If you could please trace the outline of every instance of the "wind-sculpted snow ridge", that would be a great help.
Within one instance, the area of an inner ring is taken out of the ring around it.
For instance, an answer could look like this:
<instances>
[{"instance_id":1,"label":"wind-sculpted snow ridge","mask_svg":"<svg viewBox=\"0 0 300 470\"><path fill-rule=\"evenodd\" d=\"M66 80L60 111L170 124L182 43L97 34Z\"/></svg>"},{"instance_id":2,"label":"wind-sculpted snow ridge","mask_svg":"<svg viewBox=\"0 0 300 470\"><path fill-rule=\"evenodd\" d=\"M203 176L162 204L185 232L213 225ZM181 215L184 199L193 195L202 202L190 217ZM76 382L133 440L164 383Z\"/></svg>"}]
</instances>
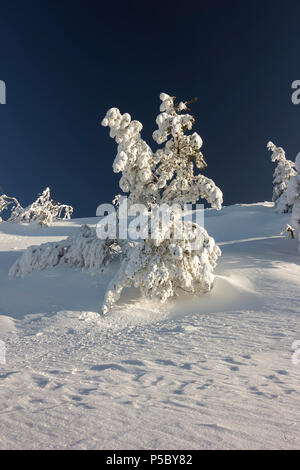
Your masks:
<instances>
[{"instance_id":1,"label":"wind-sculpted snow ridge","mask_svg":"<svg viewBox=\"0 0 300 470\"><path fill-rule=\"evenodd\" d=\"M65 264L80 268L85 272L94 273L99 273L111 262L120 255L120 247L114 240L101 240L97 237L95 228L92 228L87 225L83 225L76 234L69 237L65 240L58 242L50 242L37 246L32 246L28 248L9 270L9 277L24 277L25 275L35 271L39 271L53 267L59 264Z\"/></svg>"}]
</instances>

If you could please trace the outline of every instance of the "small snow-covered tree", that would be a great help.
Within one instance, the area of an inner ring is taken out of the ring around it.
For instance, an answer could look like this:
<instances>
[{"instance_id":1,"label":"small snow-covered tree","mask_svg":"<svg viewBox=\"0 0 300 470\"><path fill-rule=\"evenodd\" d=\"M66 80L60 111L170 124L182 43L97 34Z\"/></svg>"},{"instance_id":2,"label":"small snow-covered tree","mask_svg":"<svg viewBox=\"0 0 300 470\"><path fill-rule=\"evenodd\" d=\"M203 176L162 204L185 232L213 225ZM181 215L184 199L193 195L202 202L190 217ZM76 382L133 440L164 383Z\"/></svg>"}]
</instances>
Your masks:
<instances>
[{"instance_id":1,"label":"small snow-covered tree","mask_svg":"<svg viewBox=\"0 0 300 470\"><path fill-rule=\"evenodd\" d=\"M50 193L50 188L47 187L38 197L34 202L24 209L17 199L3 194L0 197L0 214L10 208L11 213L8 219L9 222L24 222L28 223L33 222L37 222L42 225L47 226L51 225L54 220L69 220L73 212L73 208L69 205L61 204L52 200Z\"/></svg>"},{"instance_id":2,"label":"small snow-covered tree","mask_svg":"<svg viewBox=\"0 0 300 470\"><path fill-rule=\"evenodd\" d=\"M17 199L13 197L8 196L4 194L0 195L0 215L7 210L9 209L12 211L17 210L22 207L21 206ZM0 221L2 221L1 215L0 217Z\"/></svg>"},{"instance_id":3,"label":"small snow-covered tree","mask_svg":"<svg viewBox=\"0 0 300 470\"><path fill-rule=\"evenodd\" d=\"M99 273L112 261L120 256L121 249L115 240L102 240L97 237L96 229L83 224L78 232L64 240L57 242L50 242L37 246L31 246L25 250L21 257L16 260L9 272L9 277L23 277L31 272L38 271L64 264L77 267L88 273L93 274Z\"/></svg>"},{"instance_id":4,"label":"small snow-covered tree","mask_svg":"<svg viewBox=\"0 0 300 470\"><path fill-rule=\"evenodd\" d=\"M156 120L158 128L153 134L154 140L159 144L165 143L164 147L153 153L150 148L141 138L142 123L132 120L129 114L121 114L117 108L109 109L101 125L110 127L110 135L118 144L118 151L113 166L115 172L121 172L120 187L123 191L129 193L129 203L157 204L178 204L182 206L189 203L196 203L200 198L204 198L216 209L221 209L222 193L212 180L199 173L195 175L195 170L202 170L207 166L200 150L202 146L202 138L195 132L189 136L186 131L191 130L195 120L187 111L187 102L175 103L175 98L163 93L159 96L161 100L160 112ZM108 286L102 309L103 314L107 313L119 298L124 287L134 286L139 288L145 296L158 299L163 302L177 294L182 289L192 293L208 292L212 287L214 279L213 272L220 250L204 228L193 225L183 227L184 238L178 240L174 237L175 227L180 216L175 212L170 220L168 228L170 235L169 239L160 236L147 238L137 243L129 243L126 255L117 273ZM198 242L197 249L193 246L196 238ZM164 231L166 227L158 229Z\"/></svg>"},{"instance_id":5,"label":"small snow-covered tree","mask_svg":"<svg viewBox=\"0 0 300 470\"><path fill-rule=\"evenodd\" d=\"M24 222L28 223L33 222L37 222L41 225L46 226L50 226L54 220L69 220L73 212L73 208L69 205L61 204L52 200L49 186L38 197L34 202L24 209L20 204L13 207L11 215L8 220L11 222Z\"/></svg>"},{"instance_id":6,"label":"small snow-covered tree","mask_svg":"<svg viewBox=\"0 0 300 470\"><path fill-rule=\"evenodd\" d=\"M292 161L286 159L285 155L285 151L280 147L276 147L273 142L268 142L267 147L272 152L271 159L274 162L278 162L273 175L273 193L272 200L275 204L276 211L280 213L287 213L292 211L292 206L288 203L287 198L286 190L290 179L296 173L294 169L295 165Z\"/></svg>"},{"instance_id":7,"label":"small snow-covered tree","mask_svg":"<svg viewBox=\"0 0 300 470\"><path fill-rule=\"evenodd\" d=\"M287 189L286 193L287 195L287 199L288 203L292 208L291 224L294 229L294 237L299 241L298 249L300 252L300 153L298 153L295 162L295 166L297 173L290 178Z\"/></svg>"}]
</instances>

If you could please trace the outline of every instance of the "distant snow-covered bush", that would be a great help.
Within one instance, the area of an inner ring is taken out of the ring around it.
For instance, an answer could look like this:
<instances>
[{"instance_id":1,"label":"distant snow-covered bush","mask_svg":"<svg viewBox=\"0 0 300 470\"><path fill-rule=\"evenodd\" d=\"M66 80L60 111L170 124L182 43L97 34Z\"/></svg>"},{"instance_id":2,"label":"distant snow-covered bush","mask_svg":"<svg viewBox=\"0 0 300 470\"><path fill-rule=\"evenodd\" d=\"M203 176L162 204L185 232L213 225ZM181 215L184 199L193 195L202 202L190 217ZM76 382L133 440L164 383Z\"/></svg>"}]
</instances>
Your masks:
<instances>
[{"instance_id":1,"label":"distant snow-covered bush","mask_svg":"<svg viewBox=\"0 0 300 470\"><path fill-rule=\"evenodd\" d=\"M296 174L294 169L295 165L292 161L286 159L285 155L285 151L280 147L276 147L273 142L268 142L267 147L272 152L271 159L274 162L278 162L273 175L273 193L272 200L275 204L276 211L280 213L285 213L292 212L292 205L288 203L286 191L290 178Z\"/></svg>"},{"instance_id":2,"label":"distant snow-covered bush","mask_svg":"<svg viewBox=\"0 0 300 470\"><path fill-rule=\"evenodd\" d=\"M0 222L2 221L1 214L7 210L9 209L12 211L17 211L21 206L17 199L13 197L8 196L4 194L0 195Z\"/></svg>"},{"instance_id":3,"label":"distant snow-covered bush","mask_svg":"<svg viewBox=\"0 0 300 470\"><path fill-rule=\"evenodd\" d=\"M300 252L300 153L298 153L295 162L295 167L297 171L290 179L288 184L287 191L287 198L288 204L292 207L291 224L294 229L294 237L298 240L299 246L298 244L298 249Z\"/></svg>"},{"instance_id":4,"label":"distant snow-covered bush","mask_svg":"<svg viewBox=\"0 0 300 470\"><path fill-rule=\"evenodd\" d=\"M93 274L99 272L116 258L120 256L121 249L118 243L114 240L100 240L97 236L95 228L83 225L76 234L71 236L64 240L57 242L51 242L43 244L39 246L32 246L26 249L20 258L14 263L9 272L9 276L14 277L24 277L25 275L34 271L39 271L62 264L65 264L77 267L85 271Z\"/></svg>"},{"instance_id":5,"label":"distant snow-covered bush","mask_svg":"<svg viewBox=\"0 0 300 470\"><path fill-rule=\"evenodd\" d=\"M25 208L24 208L19 205L13 207L11 215L8 220L11 222L36 222L44 226L50 226L54 220L69 220L73 212L73 208L69 205L61 204L52 200L49 187L47 187L32 204Z\"/></svg>"},{"instance_id":6,"label":"distant snow-covered bush","mask_svg":"<svg viewBox=\"0 0 300 470\"><path fill-rule=\"evenodd\" d=\"M36 222L44 226L50 226L54 220L69 220L73 212L73 208L69 205L61 204L52 200L49 186L38 197L34 202L25 208L23 208L16 198L3 195L0 196L0 214L9 208L11 212L7 222L26 222L24 223Z\"/></svg>"}]
</instances>

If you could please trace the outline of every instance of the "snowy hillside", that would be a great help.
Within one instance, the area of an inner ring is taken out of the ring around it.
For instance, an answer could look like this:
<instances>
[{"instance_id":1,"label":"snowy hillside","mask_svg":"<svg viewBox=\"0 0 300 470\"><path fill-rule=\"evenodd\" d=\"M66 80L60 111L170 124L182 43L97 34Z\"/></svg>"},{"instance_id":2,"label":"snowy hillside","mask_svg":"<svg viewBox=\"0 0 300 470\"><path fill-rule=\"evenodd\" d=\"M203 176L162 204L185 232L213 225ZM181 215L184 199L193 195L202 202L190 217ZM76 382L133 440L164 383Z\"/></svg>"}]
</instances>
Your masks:
<instances>
[{"instance_id":1,"label":"snowy hillside","mask_svg":"<svg viewBox=\"0 0 300 470\"><path fill-rule=\"evenodd\" d=\"M300 338L300 257L295 240L287 240L279 234L289 220L289 215L277 215L272 204L266 203L225 207L219 212L209 209L205 215L205 227L223 250L216 271L215 289L201 298L184 297L164 305L141 300L134 289L127 290L107 317L100 317L98 313L105 290L115 266L101 275L92 277L67 267L60 267L30 274L22 279L8 279L8 269L27 246L64 239L84 223L95 224L97 219L76 219L58 223L48 228L7 223L0 223L0 339L6 344L6 364L0 364L0 448L141 449L232 449L274 448L293 449L300 447L300 366L292 363L292 343Z\"/></svg>"}]
</instances>

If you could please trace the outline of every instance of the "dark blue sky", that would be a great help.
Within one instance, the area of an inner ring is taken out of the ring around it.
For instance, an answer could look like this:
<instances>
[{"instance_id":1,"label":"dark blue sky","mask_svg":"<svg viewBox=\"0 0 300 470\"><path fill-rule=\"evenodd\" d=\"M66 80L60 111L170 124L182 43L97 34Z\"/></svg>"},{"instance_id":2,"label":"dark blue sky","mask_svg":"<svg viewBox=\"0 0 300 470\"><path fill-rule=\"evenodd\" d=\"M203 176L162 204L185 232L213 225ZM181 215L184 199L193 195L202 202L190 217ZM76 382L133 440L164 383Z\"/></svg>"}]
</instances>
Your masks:
<instances>
[{"instance_id":1,"label":"dark blue sky","mask_svg":"<svg viewBox=\"0 0 300 470\"><path fill-rule=\"evenodd\" d=\"M17 196L22 204L29 204L46 185L51 187L54 198L74 206L74 216L94 215L98 204L110 201L118 189L119 176L112 173L112 164L117 146L100 123L108 108L115 106L144 124L143 137L152 145L152 134L159 105L158 95L162 90L183 100L196 96L200 99L193 107L196 124L194 129L203 137L203 152L209 165L205 173L222 188L226 205L241 202L254 202L271 199L273 166L265 146L269 139L286 149L288 158L293 159L300 148L300 107L291 103L291 82L300 78L300 1L267 0L147 1L47 1L1 1L0 22L0 79L7 83L7 105L0 105L0 126L1 160L0 185L7 194Z\"/></svg>"}]
</instances>

